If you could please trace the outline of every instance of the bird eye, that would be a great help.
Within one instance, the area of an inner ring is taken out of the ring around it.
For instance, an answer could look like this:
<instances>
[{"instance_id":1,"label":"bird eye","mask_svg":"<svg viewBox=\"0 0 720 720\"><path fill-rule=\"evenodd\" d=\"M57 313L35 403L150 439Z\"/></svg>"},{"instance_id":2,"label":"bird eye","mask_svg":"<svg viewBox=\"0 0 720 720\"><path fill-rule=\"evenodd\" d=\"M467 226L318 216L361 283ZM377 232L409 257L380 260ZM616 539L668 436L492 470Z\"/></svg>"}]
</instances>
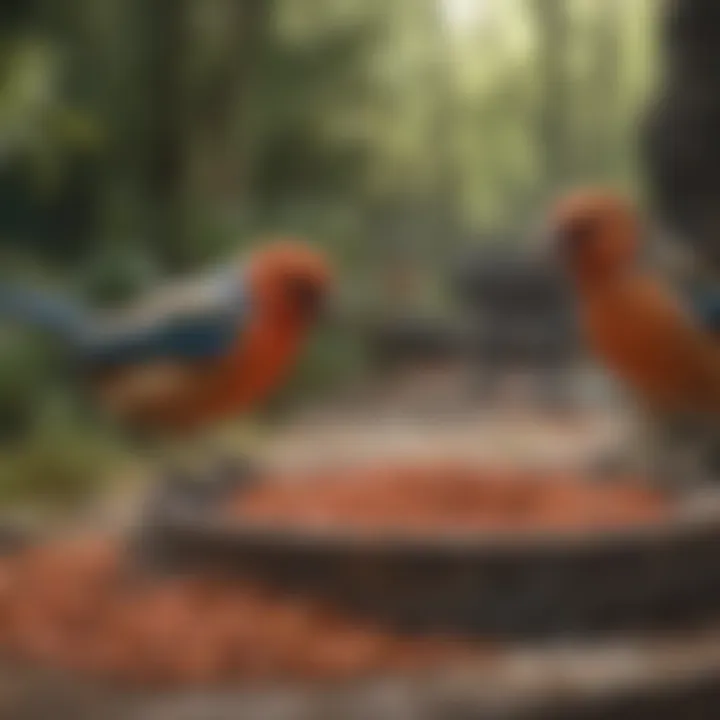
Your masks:
<instances>
[{"instance_id":1,"label":"bird eye","mask_svg":"<svg viewBox=\"0 0 720 720\"><path fill-rule=\"evenodd\" d=\"M304 312L314 312L319 309L322 299L322 288L309 276L302 275L300 276L292 276L287 279L286 284L288 293L292 302Z\"/></svg>"},{"instance_id":2,"label":"bird eye","mask_svg":"<svg viewBox=\"0 0 720 720\"><path fill-rule=\"evenodd\" d=\"M568 223L564 231L564 240L566 245L574 247L578 247L586 244L594 238L597 230L597 224L594 218L586 216L575 218Z\"/></svg>"}]
</instances>

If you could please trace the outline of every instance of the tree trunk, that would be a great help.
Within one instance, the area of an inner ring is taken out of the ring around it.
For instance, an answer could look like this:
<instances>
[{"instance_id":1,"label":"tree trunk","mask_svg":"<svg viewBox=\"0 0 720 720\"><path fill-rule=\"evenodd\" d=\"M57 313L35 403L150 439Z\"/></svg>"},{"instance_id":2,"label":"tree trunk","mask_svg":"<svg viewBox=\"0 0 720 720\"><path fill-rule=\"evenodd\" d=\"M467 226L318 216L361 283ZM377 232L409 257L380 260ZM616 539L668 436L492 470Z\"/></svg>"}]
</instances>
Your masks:
<instances>
[{"instance_id":1,"label":"tree trunk","mask_svg":"<svg viewBox=\"0 0 720 720\"><path fill-rule=\"evenodd\" d=\"M568 127L567 98L569 83L566 60L569 28L567 0L533 0L537 31L538 49L538 70L540 93L537 121L537 134L543 171L543 183L548 194L552 195L568 178Z\"/></svg>"},{"instance_id":2,"label":"tree trunk","mask_svg":"<svg viewBox=\"0 0 720 720\"><path fill-rule=\"evenodd\" d=\"M712 267L716 275L720 270L720 133L720 4L714 0L667 0L664 6L664 75L659 93L648 113L644 136L645 163L655 212L676 235L679 242L698 256L701 266Z\"/></svg>"},{"instance_id":3,"label":"tree trunk","mask_svg":"<svg viewBox=\"0 0 720 720\"><path fill-rule=\"evenodd\" d=\"M252 162L251 151L252 141L248 118L257 70L265 44L273 5L272 0L227 0L227 31L224 40L223 61L210 78L197 108L193 122L198 134L198 144L195 167L196 190L210 205L224 207L235 205L247 195Z\"/></svg>"},{"instance_id":4,"label":"tree trunk","mask_svg":"<svg viewBox=\"0 0 720 720\"><path fill-rule=\"evenodd\" d=\"M595 6L594 24L596 29L593 68L590 85L593 90L593 107L595 112L590 124L594 129L593 135L590 139L592 156L590 166L593 175L607 182L612 176L617 155L616 151L623 108L620 90L620 75L622 63L621 52L619 4L618 0L604 0Z\"/></svg>"},{"instance_id":5,"label":"tree trunk","mask_svg":"<svg viewBox=\"0 0 720 720\"><path fill-rule=\"evenodd\" d=\"M171 271L183 270L189 261L190 254L187 218L188 184L188 103L186 61L191 50L190 39L189 0L147 0L148 34L148 81L149 87L148 146L146 186L150 204L151 230L155 244L163 261Z\"/></svg>"}]
</instances>

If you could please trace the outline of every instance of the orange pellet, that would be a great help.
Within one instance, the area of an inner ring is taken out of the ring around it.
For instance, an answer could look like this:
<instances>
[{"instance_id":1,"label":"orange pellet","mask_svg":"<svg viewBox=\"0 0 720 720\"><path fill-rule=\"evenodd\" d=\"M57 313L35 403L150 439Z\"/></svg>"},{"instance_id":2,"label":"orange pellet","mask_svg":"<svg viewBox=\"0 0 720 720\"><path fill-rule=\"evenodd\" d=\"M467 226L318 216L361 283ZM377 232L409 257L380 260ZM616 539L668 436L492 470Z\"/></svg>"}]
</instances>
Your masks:
<instances>
[{"instance_id":1,"label":"orange pellet","mask_svg":"<svg viewBox=\"0 0 720 720\"><path fill-rule=\"evenodd\" d=\"M632 479L610 484L591 483L567 473L540 477L509 471L490 471L452 463L425 466L380 466L269 480L235 498L228 509L237 519L286 527L322 529L353 529L377 533L504 532L535 530L607 529L664 520L672 510L667 496Z\"/></svg>"},{"instance_id":2,"label":"orange pellet","mask_svg":"<svg viewBox=\"0 0 720 720\"><path fill-rule=\"evenodd\" d=\"M0 562L0 650L5 657L134 685L170 687L284 680L335 680L378 673L412 669L459 658L481 649L438 639L400 637L336 613L319 603L278 595L250 583L217 578L148 579L135 576L123 561L121 549L115 542L86 539L35 548Z\"/></svg>"}]
</instances>

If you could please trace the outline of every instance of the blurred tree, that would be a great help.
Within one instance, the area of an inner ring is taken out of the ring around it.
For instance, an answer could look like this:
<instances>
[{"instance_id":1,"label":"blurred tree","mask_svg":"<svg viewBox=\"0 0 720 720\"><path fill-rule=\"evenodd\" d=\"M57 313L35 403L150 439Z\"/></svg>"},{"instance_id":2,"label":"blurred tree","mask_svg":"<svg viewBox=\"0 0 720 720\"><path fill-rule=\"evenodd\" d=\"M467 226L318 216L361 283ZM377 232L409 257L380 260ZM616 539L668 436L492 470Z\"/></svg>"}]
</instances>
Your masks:
<instances>
[{"instance_id":1,"label":"blurred tree","mask_svg":"<svg viewBox=\"0 0 720 720\"><path fill-rule=\"evenodd\" d=\"M627 180L633 170L629 155L632 119L647 77L649 25L653 0L487 0L451 21L448 0L307 0L74 0L61 6L51 0L3 4L4 66L6 107L12 107L17 127L31 128L30 111L47 124L25 135L34 157L63 157L64 174L51 203L19 179L31 161L17 158L17 132L0 126L0 147L14 148L0 168L7 239L40 222L63 236L43 247L103 253L129 240L174 270L197 263L223 244L210 236L249 227L245 221L260 208L265 221L289 206L343 207L392 219L374 244L379 256L390 235L416 249L463 234L463 226L522 225L539 202L556 187L580 177ZM12 88L40 87L26 68L38 66L38 53L43 54L45 98L31 111ZM75 149L93 121L102 129L103 156L94 160Z\"/></svg>"},{"instance_id":2,"label":"blurred tree","mask_svg":"<svg viewBox=\"0 0 720 720\"><path fill-rule=\"evenodd\" d=\"M595 3L593 7L594 46L592 50L592 61L588 86L593 89L596 109L603 108L602 112L595 111L592 118L588 118L592 128L591 148L593 156L590 163L590 169L603 181L611 180L617 169L617 146L624 108L621 95L622 69L625 60L623 51L621 23L621 6L625 0L606 0L601 3Z\"/></svg>"},{"instance_id":3,"label":"blurred tree","mask_svg":"<svg viewBox=\"0 0 720 720\"><path fill-rule=\"evenodd\" d=\"M70 261L86 248L93 223L93 191L90 176L96 163L99 138L98 129L90 116L76 106L64 95L65 67L62 54L52 42L15 29L17 33L4 40L0 72L0 237L5 247L32 249L56 260L64 257Z\"/></svg>"},{"instance_id":4,"label":"blurred tree","mask_svg":"<svg viewBox=\"0 0 720 720\"><path fill-rule=\"evenodd\" d=\"M235 0L14 0L0 6L0 249L30 250L38 265L64 265L65 278L106 301L120 300L161 276L203 263L267 231L306 234L321 242L339 259L358 304L384 310L394 303L377 289L398 286L397 277L412 277L403 301L445 307L440 282L446 258L461 244L501 235L521 241L524 229L549 196L565 183L593 180L634 186L637 174L634 162L634 121L652 74L651 30L657 0L488 0L454 4L448 0Z\"/></svg>"},{"instance_id":5,"label":"blurred tree","mask_svg":"<svg viewBox=\"0 0 720 720\"><path fill-rule=\"evenodd\" d=\"M145 189L150 212L149 234L167 268L173 271L186 269L190 263L190 240L188 236L187 211L189 174L188 153L190 101L188 91L188 59L193 50L188 0L150 0L146 5L147 30L145 34L147 59L148 102L147 164Z\"/></svg>"},{"instance_id":6,"label":"blurred tree","mask_svg":"<svg viewBox=\"0 0 720 720\"><path fill-rule=\"evenodd\" d=\"M195 9L199 12L214 14L216 56L206 69L205 77L195 102L193 122L197 129L193 151L200 169L196 171L199 183L196 191L211 202L221 201L231 205L247 195L251 189L249 184L251 139L248 119L255 97L263 58L266 51L275 3L267 0L215 0ZM235 148L235 153L228 153L228 148ZM220 18L225 18L225 22L219 23Z\"/></svg>"},{"instance_id":7,"label":"blurred tree","mask_svg":"<svg viewBox=\"0 0 720 720\"><path fill-rule=\"evenodd\" d=\"M569 132L568 117L569 105L568 98L571 88L568 70L568 40L571 31L568 0L535 0L532 4L537 25L538 54L536 59L539 78L539 104L537 134L542 163L543 177L541 187L544 195L553 193L568 180L569 171L568 144Z\"/></svg>"}]
</instances>

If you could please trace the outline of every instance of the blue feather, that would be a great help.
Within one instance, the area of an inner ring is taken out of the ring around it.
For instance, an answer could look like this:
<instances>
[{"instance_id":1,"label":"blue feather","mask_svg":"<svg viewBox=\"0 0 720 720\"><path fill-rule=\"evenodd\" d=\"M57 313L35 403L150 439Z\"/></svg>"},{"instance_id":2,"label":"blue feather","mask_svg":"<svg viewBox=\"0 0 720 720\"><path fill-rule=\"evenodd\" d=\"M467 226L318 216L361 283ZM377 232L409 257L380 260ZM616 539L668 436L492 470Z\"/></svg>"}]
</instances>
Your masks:
<instances>
[{"instance_id":1,"label":"blue feather","mask_svg":"<svg viewBox=\"0 0 720 720\"><path fill-rule=\"evenodd\" d=\"M88 339L80 349L82 363L95 367L141 363L161 359L168 359L184 361L196 361L218 357L228 350L241 330L243 311L238 307L232 312L211 316L192 318L167 318L145 328L126 329L116 332L104 332Z\"/></svg>"},{"instance_id":2,"label":"blue feather","mask_svg":"<svg viewBox=\"0 0 720 720\"><path fill-rule=\"evenodd\" d=\"M73 344L80 341L89 329L89 319L85 310L77 304L57 294L0 282L0 315L14 321L28 324L58 336L66 343Z\"/></svg>"},{"instance_id":3,"label":"blue feather","mask_svg":"<svg viewBox=\"0 0 720 720\"><path fill-rule=\"evenodd\" d=\"M215 283L211 298L205 298L204 305L194 306L180 293L180 307L163 307L160 313L148 317L142 313L129 317L121 317L92 333L79 348L82 362L94 368L112 367L158 360L191 361L207 360L221 356L229 350L244 327L250 307L249 299L242 283L234 275Z\"/></svg>"},{"instance_id":4,"label":"blue feather","mask_svg":"<svg viewBox=\"0 0 720 720\"><path fill-rule=\"evenodd\" d=\"M82 367L91 371L158 360L199 361L219 357L228 351L244 328L250 308L249 296L237 272L212 276L204 282L170 290L116 316L106 318L90 314L78 307L53 295L27 289L0 285L0 313L58 334L68 345Z\"/></svg>"}]
</instances>

